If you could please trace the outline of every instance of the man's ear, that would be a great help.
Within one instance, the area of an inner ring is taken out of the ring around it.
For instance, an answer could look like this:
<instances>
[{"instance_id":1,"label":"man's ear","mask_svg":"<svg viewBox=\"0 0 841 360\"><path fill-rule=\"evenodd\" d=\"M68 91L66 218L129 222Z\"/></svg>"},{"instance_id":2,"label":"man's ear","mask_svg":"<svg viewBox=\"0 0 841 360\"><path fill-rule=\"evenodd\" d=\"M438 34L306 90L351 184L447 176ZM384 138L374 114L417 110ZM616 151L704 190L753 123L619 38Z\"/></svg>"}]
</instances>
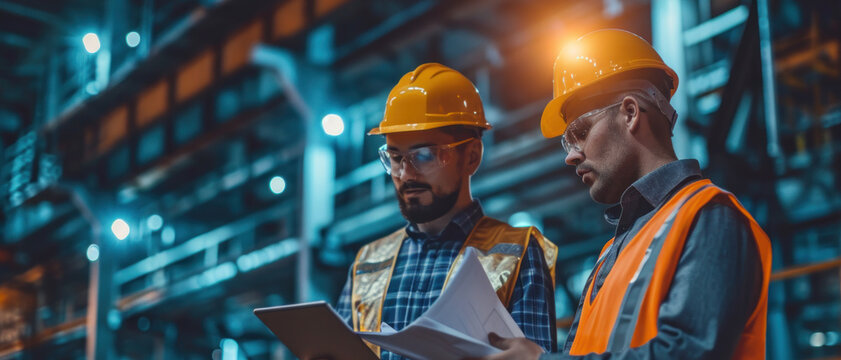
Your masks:
<instances>
[{"instance_id":1,"label":"man's ear","mask_svg":"<svg viewBox=\"0 0 841 360\"><path fill-rule=\"evenodd\" d=\"M624 122L628 129L631 133L635 133L640 130L641 123L639 103L637 99L631 96L625 96L622 101L620 108L620 112L623 116Z\"/></svg>"},{"instance_id":2,"label":"man's ear","mask_svg":"<svg viewBox=\"0 0 841 360\"><path fill-rule=\"evenodd\" d=\"M469 143L466 156L467 162L467 169L470 176L474 175L481 163L483 157L483 153L484 149L483 142L478 138Z\"/></svg>"}]
</instances>

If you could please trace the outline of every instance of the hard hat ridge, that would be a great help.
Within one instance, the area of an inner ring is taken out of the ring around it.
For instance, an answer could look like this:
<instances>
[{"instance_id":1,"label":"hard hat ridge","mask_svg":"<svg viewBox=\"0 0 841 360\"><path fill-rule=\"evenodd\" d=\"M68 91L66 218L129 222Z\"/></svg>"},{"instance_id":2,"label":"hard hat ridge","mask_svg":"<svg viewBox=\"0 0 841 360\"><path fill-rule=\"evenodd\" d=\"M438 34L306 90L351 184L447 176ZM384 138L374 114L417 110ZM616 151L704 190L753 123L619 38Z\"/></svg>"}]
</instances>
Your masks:
<instances>
[{"instance_id":1,"label":"hard hat ridge","mask_svg":"<svg viewBox=\"0 0 841 360\"><path fill-rule=\"evenodd\" d=\"M369 135L385 134L399 132L418 131L456 125L469 126L485 129L492 128L485 118L481 100L478 91L471 81L457 71L437 63L425 63L404 75L391 91L388 96L383 118L378 127L369 131Z\"/></svg>"}]
</instances>

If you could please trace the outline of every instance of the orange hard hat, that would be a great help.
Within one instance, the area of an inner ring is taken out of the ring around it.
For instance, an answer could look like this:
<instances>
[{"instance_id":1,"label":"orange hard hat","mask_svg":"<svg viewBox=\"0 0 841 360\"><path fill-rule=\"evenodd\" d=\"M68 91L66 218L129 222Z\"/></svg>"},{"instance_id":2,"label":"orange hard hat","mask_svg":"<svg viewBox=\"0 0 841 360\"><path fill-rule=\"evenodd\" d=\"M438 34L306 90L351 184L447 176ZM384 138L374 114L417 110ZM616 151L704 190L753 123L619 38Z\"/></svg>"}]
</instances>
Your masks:
<instances>
[{"instance_id":1,"label":"orange hard hat","mask_svg":"<svg viewBox=\"0 0 841 360\"><path fill-rule=\"evenodd\" d=\"M404 75L388 95L383 119L377 127L369 131L368 135L373 135L424 130L455 125L473 126L484 129L491 129L490 125L485 118L482 104L478 91L471 81L457 71L437 63L427 63Z\"/></svg>"},{"instance_id":2,"label":"orange hard hat","mask_svg":"<svg viewBox=\"0 0 841 360\"><path fill-rule=\"evenodd\" d=\"M541 129L544 136L550 138L562 135L565 131L568 124L563 112L566 101L573 95L580 91L601 83L615 76L637 70L661 70L670 82L670 98L678 87L678 78L674 70L667 66L649 43L637 35L627 31L615 29L603 29L586 34L564 47L556 57L553 74L553 98L545 108L541 118Z\"/></svg>"}]
</instances>

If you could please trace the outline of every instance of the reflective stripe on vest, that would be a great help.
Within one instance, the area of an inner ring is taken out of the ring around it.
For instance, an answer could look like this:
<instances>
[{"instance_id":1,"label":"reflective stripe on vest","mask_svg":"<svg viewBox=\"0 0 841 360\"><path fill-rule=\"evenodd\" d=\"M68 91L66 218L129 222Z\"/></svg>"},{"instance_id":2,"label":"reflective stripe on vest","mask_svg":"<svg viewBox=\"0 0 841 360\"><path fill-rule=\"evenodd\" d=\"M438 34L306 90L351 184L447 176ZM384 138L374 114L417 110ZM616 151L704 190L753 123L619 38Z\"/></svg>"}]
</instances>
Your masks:
<instances>
[{"instance_id":1,"label":"reflective stripe on vest","mask_svg":"<svg viewBox=\"0 0 841 360\"><path fill-rule=\"evenodd\" d=\"M517 228L488 217L483 217L473 229L450 267L444 286L445 288L450 277L458 266L467 247L473 247L480 251L479 259L493 287L503 304L508 305L519 271L522 258L533 236L541 247L554 284L555 264L557 256L557 247L549 241L535 227ZM406 237L405 229L401 229L385 237L361 247L353 264L352 277L351 311L354 330L374 332L379 331L382 320L382 308L402 242ZM379 357L379 350L375 345L369 345Z\"/></svg>"},{"instance_id":2,"label":"reflective stripe on vest","mask_svg":"<svg viewBox=\"0 0 841 360\"><path fill-rule=\"evenodd\" d=\"M749 223L763 268L763 284L760 298L741 335L734 358L764 358L765 348L765 328L767 308L767 292L771 260L771 247L767 236L750 215L731 194L712 185L709 180L701 180L687 186L674 195L644 226L622 250L595 299L591 300L594 278L589 281L581 311L577 333L569 354L582 355L590 353L617 352L627 349L641 346L657 336L657 318L660 305L667 295L689 231L700 209L713 200L722 202L738 210ZM614 243L612 239L603 249L603 253ZM599 261L596 272L602 266Z\"/></svg>"}]
</instances>

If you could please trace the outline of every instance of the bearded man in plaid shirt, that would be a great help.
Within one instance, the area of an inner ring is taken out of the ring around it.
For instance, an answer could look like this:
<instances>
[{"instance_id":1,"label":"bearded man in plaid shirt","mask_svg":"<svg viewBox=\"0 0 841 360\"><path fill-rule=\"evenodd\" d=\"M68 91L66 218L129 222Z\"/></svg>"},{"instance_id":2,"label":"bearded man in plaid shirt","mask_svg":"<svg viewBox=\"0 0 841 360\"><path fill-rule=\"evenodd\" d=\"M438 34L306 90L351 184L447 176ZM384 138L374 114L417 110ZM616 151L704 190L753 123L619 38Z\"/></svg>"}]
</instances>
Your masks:
<instances>
[{"instance_id":1,"label":"bearded man in plaid shirt","mask_svg":"<svg viewBox=\"0 0 841 360\"><path fill-rule=\"evenodd\" d=\"M439 64L429 62L404 75L389 95L383 120L369 135L385 135L385 144L379 150L380 159L393 181L401 212L409 222L407 226L383 238L363 246L352 265L337 307L339 314L357 331L379 331L383 322L399 331L424 313L440 295L467 246L478 249L483 267L499 297L527 338L548 351L557 350L554 307L554 266L558 249L535 228L514 228L505 223L485 216L480 203L471 196L470 179L480 165L483 153L482 132L491 127L484 117L481 100L474 85L459 72ZM369 345L383 359L403 359L398 355Z\"/></svg>"}]
</instances>

